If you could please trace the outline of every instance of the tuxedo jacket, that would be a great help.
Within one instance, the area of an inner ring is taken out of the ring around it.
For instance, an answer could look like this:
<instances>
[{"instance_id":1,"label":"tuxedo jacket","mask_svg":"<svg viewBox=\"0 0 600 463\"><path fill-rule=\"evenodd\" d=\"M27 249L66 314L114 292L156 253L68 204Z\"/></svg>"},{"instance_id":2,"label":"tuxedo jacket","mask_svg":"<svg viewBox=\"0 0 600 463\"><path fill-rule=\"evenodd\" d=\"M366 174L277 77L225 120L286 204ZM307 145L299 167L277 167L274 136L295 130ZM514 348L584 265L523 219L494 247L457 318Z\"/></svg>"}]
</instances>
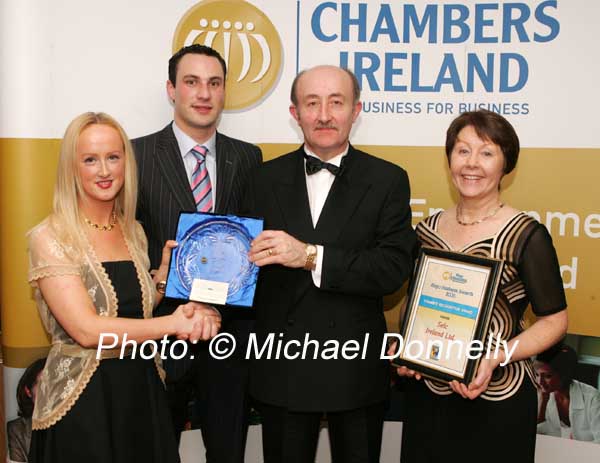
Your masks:
<instances>
[{"instance_id":1,"label":"tuxedo jacket","mask_svg":"<svg viewBox=\"0 0 600 463\"><path fill-rule=\"evenodd\" d=\"M411 223L409 180L405 171L400 167L350 147L345 159L343 173L335 179L315 228L312 223L304 170L303 148L263 164L250 179L244 209L247 213L265 218L265 229L283 230L303 242L324 245L321 285L315 287L310 271L274 265L261 267L255 300L257 348L264 347L272 333L273 345L271 359L257 358L256 349L251 349L252 364L250 382L250 392L259 401L297 411L337 411L357 408L385 400L389 389L389 362L379 357L386 326L383 311L383 296L399 289L412 271L416 238ZM350 361L342 357L341 345L349 341L357 341L360 351L360 357ZM305 358L285 359L283 347L291 340L287 354L293 357L298 351L295 345L307 346ZM319 342L321 353L314 359L314 343L305 343L312 340ZM366 359L360 359L368 332ZM326 346L333 359L324 359L323 350ZM276 358L278 343L281 343L280 358ZM336 341L341 349L335 354Z\"/></svg>"}]
</instances>

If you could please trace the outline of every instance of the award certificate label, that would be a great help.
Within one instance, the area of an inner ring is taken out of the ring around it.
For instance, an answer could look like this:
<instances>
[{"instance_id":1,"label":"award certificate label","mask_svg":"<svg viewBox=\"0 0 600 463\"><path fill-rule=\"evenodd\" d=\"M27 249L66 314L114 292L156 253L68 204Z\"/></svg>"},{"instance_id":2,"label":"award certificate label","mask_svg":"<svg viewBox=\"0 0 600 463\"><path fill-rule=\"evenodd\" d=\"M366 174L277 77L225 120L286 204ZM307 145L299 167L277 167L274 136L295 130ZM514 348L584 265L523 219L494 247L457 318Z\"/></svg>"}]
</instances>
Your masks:
<instances>
[{"instance_id":1,"label":"award certificate label","mask_svg":"<svg viewBox=\"0 0 600 463\"><path fill-rule=\"evenodd\" d=\"M192 288L188 299L196 301L202 301L206 303L223 305L226 304L228 293L229 283L200 279L193 279Z\"/></svg>"}]
</instances>

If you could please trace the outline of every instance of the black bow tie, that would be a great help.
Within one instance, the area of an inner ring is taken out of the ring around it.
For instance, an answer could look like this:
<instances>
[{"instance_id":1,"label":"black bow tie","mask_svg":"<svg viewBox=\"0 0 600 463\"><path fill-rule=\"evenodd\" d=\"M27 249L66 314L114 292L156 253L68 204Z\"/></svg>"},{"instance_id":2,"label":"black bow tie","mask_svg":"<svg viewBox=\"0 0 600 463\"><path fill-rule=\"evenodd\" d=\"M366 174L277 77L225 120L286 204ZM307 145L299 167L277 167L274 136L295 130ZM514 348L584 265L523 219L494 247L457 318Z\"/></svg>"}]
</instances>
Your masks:
<instances>
[{"instance_id":1,"label":"black bow tie","mask_svg":"<svg viewBox=\"0 0 600 463\"><path fill-rule=\"evenodd\" d=\"M338 176L342 174L343 170L343 162L345 155L342 159L342 163L339 167L333 164L321 161L319 158L305 154L306 163L305 167L307 175L311 175L316 173L323 169L325 169L332 173L334 176Z\"/></svg>"}]
</instances>

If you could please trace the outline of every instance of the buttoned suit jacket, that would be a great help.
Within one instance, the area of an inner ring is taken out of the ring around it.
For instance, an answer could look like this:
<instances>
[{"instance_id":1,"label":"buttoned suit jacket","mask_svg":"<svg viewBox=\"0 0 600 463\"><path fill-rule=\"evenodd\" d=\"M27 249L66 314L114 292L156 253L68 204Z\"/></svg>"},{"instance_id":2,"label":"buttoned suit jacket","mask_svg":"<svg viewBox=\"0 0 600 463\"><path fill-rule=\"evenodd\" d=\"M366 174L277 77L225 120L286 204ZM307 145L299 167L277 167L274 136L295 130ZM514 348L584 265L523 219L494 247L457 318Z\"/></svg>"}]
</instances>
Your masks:
<instances>
[{"instance_id":1,"label":"buttoned suit jacket","mask_svg":"<svg viewBox=\"0 0 600 463\"><path fill-rule=\"evenodd\" d=\"M315 286L309 271L272 264L261 268L255 300L257 342L249 347L253 359L250 376L250 392L257 400L297 411L335 411L355 409L385 400L389 389L389 362L379 357L386 326L383 310L383 296L399 289L412 271L416 238L411 223L409 181L406 172L398 166L369 155L350 146L341 176L336 177L315 228L312 223L304 171L303 148L263 164L251 178L245 200L244 212L265 218L265 229L283 230L303 242L323 245L324 251L320 289ZM316 341L336 358L313 360L314 351L309 345L304 359L285 359L283 348L291 340L287 353L292 358L308 340ZM354 340L359 345L358 358L351 360L342 359L341 344ZM266 358L267 351L257 360L261 348L268 344L271 333L273 342L270 360ZM360 359L367 333L368 337L366 359ZM278 341L282 347L276 360ZM336 342L341 349L335 353Z\"/></svg>"},{"instance_id":2,"label":"buttoned suit jacket","mask_svg":"<svg viewBox=\"0 0 600 463\"><path fill-rule=\"evenodd\" d=\"M142 225L148 238L151 268L156 269L160 263L165 242L175 237L180 211L196 211L196 206L177 140L174 134L171 123L158 132L132 140L133 147L135 152L139 176L137 218ZM262 154L259 147L217 132L216 137L216 196L215 213L234 214L239 212L242 196L251 170L262 162ZM234 312L227 309L221 311L223 318L223 329L246 338L251 325L247 323L236 323L238 318L248 319L248 314L236 309ZM175 378L181 376L190 365L183 358L181 362L166 362L165 367L168 376ZM164 315L172 312L177 305L168 301L159 306L155 314Z\"/></svg>"}]
</instances>

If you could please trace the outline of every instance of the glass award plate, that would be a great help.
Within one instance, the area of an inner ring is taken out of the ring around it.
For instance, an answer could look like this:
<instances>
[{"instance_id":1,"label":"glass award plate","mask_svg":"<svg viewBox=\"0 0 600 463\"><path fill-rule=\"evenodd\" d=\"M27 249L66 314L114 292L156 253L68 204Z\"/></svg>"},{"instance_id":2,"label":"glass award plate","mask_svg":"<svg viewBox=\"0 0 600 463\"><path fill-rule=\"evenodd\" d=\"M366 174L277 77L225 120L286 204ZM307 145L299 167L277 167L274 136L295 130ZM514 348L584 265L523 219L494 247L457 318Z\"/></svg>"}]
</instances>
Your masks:
<instances>
[{"instance_id":1,"label":"glass award plate","mask_svg":"<svg viewBox=\"0 0 600 463\"><path fill-rule=\"evenodd\" d=\"M189 300L211 304L243 306L248 307L252 306L258 274L258 267L249 261L247 256L252 240L263 230L263 219L203 213L191 213L181 212L176 235L178 246L172 252L166 290L166 297Z\"/></svg>"}]
</instances>

